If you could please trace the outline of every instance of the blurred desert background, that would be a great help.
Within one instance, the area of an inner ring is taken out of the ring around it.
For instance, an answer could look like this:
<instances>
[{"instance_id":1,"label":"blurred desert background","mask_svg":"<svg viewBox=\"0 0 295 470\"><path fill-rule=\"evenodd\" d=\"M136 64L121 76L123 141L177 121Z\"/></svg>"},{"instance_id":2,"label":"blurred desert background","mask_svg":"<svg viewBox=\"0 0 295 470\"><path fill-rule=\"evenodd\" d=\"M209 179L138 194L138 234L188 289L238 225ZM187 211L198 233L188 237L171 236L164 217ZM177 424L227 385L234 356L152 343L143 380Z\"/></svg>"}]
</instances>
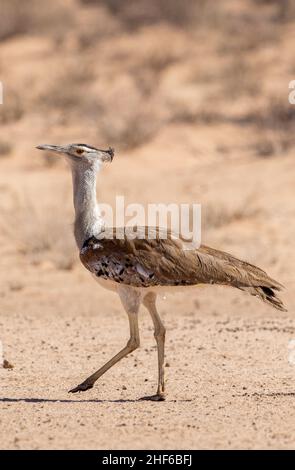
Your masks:
<instances>
[{"instance_id":1,"label":"blurred desert background","mask_svg":"<svg viewBox=\"0 0 295 470\"><path fill-rule=\"evenodd\" d=\"M289 82L295 78L295 2L286 0L128 0L56 0L52 2L1 0L0 31L0 77L4 90L4 102L0 107L0 337L4 349L5 367L0 368L0 448L5 449L124 449L275 448L290 449L295 447L295 365L288 363L288 342L295 338L294 304L295 176L294 156L295 106L288 103ZM141 348L104 375L92 390L78 396L66 393L119 350L128 338L128 322L116 295L99 287L79 262L72 234L72 189L69 169L63 160L34 150L37 144L60 144L80 141L102 148L111 145L117 152L112 164L105 167L99 181L99 200L113 204L116 194L124 194L127 202L196 202L202 204L202 242L259 265L287 287L282 296L289 312L281 313L236 290L211 286L161 300L159 308L167 328L166 367L168 396L164 403L140 402L138 398L153 392L157 381L157 361L151 321L146 311L141 311Z\"/></svg>"}]
</instances>

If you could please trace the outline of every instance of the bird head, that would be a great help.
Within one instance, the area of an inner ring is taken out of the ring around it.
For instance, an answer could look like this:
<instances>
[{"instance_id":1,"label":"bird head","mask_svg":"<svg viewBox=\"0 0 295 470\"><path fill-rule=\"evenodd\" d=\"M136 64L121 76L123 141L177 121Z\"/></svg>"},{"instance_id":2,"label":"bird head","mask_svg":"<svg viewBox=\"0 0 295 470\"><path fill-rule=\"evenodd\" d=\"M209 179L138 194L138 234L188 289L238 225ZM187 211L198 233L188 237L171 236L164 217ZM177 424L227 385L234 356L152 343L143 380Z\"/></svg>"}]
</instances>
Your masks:
<instances>
[{"instance_id":1,"label":"bird head","mask_svg":"<svg viewBox=\"0 0 295 470\"><path fill-rule=\"evenodd\" d=\"M82 163L92 165L97 163L112 162L114 155L114 149L110 147L108 150L103 150L90 146L86 144L76 143L61 146L44 144L45 145L39 145L35 148L42 150L51 151L57 153L62 154L73 164L77 164Z\"/></svg>"}]
</instances>

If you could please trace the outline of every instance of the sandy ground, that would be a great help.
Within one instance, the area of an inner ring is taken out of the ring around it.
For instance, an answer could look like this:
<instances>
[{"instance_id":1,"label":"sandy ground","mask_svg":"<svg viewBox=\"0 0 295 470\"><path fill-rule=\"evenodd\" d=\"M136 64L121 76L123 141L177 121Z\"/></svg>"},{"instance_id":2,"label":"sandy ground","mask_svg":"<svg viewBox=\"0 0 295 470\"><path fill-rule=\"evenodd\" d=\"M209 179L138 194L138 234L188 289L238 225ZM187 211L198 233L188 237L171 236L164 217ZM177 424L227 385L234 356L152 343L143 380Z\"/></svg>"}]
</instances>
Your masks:
<instances>
[{"instance_id":1,"label":"sandy ground","mask_svg":"<svg viewBox=\"0 0 295 470\"><path fill-rule=\"evenodd\" d=\"M10 0L3 1L0 23L0 79L4 84L4 104L0 106L0 335L5 357L14 368L0 368L0 449L256 449L295 449L295 366L288 361L288 342L295 338L294 250L295 226L294 106L288 105L288 82L295 78L294 48L295 14L287 2L255 2L251 0L202 2L196 16L179 18L185 11L171 1L176 9L165 10L167 2L148 1L148 5L162 5L161 16L154 7L148 8L151 20L145 21L135 4L145 5L145 0L124 2L124 11L116 8L116 2L97 2L90 0L55 0L44 14L35 0L24 9ZM128 337L128 322L117 297L97 285L80 263L72 234L73 213L70 174L64 163L34 150L41 142L54 144L79 141L102 147L114 145L117 152L113 164L106 166L99 180L99 200L113 204L115 195L124 195L127 202L202 203L202 242L257 264L287 287L281 295L289 311L283 314L232 288L204 287L159 300L159 308L167 328L166 365L167 401L159 403L138 401L140 397L156 391L157 361L151 321L146 311L140 313L141 347L105 374L93 389L77 396L66 393L104 363L124 345ZM186 0L186 9L197 3Z\"/></svg>"}]
</instances>

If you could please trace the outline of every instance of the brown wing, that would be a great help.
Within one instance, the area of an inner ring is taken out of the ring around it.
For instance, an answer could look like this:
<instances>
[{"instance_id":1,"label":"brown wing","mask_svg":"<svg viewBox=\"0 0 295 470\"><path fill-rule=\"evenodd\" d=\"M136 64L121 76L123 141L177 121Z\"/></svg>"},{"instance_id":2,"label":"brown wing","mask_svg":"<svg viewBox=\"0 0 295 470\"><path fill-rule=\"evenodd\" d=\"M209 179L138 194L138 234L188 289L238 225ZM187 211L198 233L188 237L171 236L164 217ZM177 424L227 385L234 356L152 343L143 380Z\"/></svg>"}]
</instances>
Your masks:
<instances>
[{"instance_id":1,"label":"brown wing","mask_svg":"<svg viewBox=\"0 0 295 470\"><path fill-rule=\"evenodd\" d=\"M197 249L187 249L184 240L174 238L172 233L168 232L168 238L164 239L160 229L154 227L154 239L147 238L148 227L136 227L136 238L133 231L128 232L123 228L115 233L115 228L107 229L96 238L92 238L85 243L81 251L80 256L82 262L86 268L96 275L101 277L137 287L166 286L205 284L223 284L241 288L263 286L271 288L280 289L281 285L272 279L262 270L250 264L240 260L226 253L203 245Z\"/></svg>"},{"instance_id":2,"label":"brown wing","mask_svg":"<svg viewBox=\"0 0 295 470\"><path fill-rule=\"evenodd\" d=\"M153 233L149 232L151 238L147 238L149 227L136 227L136 237L133 231L121 229L114 235L114 229L107 229L96 238L92 238L85 243L80 254L81 260L85 267L97 276L137 287L149 287L159 285L182 285L194 284L192 278L195 268L193 260L189 264L189 250L185 250L186 245L184 241L172 238L171 232L168 233L168 238L162 238L163 234L158 228L153 229Z\"/></svg>"}]
</instances>

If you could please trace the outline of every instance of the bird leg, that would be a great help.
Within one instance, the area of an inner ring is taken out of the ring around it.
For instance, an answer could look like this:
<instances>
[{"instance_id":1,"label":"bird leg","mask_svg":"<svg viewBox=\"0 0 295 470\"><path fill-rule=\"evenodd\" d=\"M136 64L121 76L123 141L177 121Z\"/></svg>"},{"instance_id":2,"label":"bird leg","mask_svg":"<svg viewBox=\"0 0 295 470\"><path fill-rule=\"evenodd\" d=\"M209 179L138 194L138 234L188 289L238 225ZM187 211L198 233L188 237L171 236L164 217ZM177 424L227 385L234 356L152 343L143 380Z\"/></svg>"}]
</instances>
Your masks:
<instances>
[{"instance_id":1,"label":"bird leg","mask_svg":"<svg viewBox=\"0 0 295 470\"><path fill-rule=\"evenodd\" d=\"M156 340L157 344L158 356L158 387L156 395L141 398L144 400L162 401L165 400L165 396L164 391L165 387L164 374L164 359L165 337L166 330L157 311L156 306L156 293L150 292L144 297L143 302L144 306L147 308L152 318L154 326L154 336Z\"/></svg>"},{"instance_id":2,"label":"bird leg","mask_svg":"<svg viewBox=\"0 0 295 470\"><path fill-rule=\"evenodd\" d=\"M140 343L138 323L138 312L140 304L140 295L136 292L130 288L124 288L121 293L119 289L119 294L123 305L128 315L129 320L130 334L130 338L126 346L113 357L109 361L93 374L90 376L82 383L76 387L70 390L71 393L77 393L75 392L85 391L93 387L94 383L109 369L123 358L133 351L139 347ZM124 291L128 289L128 293Z\"/></svg>"}]
</instances>

